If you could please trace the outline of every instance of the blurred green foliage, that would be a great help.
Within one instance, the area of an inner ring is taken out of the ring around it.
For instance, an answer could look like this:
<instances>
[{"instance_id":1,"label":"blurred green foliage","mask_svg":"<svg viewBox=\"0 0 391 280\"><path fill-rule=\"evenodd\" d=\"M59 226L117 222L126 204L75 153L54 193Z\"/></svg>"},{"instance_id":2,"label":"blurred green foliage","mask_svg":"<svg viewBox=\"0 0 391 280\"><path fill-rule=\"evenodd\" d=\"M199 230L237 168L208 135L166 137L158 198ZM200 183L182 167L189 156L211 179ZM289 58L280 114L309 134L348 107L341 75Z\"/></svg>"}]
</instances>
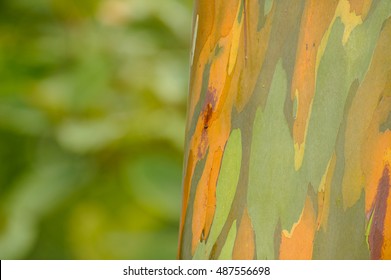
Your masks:
<instances>
[{"instance_id":1,"label":"blurred green foliage","mask_svg":"<svg viewBox=\"0 0 391 280\"><path fill-rule=\"evenodd\" d=\"M0 0L0 259L172 259L176 257L181 195L181 174L188 73L188 64L192 11L192 0L79 0Z\"/></svg>"}]
</instances>

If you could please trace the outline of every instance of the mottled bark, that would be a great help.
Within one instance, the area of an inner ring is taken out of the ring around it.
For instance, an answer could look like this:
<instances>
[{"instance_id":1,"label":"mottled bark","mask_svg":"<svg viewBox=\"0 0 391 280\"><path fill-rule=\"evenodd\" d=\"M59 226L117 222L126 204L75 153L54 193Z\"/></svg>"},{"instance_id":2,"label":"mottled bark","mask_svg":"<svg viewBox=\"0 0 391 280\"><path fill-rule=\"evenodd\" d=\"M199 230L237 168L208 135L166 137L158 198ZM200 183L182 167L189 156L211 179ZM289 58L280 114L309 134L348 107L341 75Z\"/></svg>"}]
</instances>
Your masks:
<instances>
[{"instance_id":1,"label":"mottled bark","mask_svg":"<svg viewBox=\"0 0 391 280\"><path fill-rule=\"evenodd\" d=\"M183 185L183 202L179 246L180 259L391 259L391 42L391 0L280 0L199 0L195 3L193 42Z\"/></svg>"}]
</instances>

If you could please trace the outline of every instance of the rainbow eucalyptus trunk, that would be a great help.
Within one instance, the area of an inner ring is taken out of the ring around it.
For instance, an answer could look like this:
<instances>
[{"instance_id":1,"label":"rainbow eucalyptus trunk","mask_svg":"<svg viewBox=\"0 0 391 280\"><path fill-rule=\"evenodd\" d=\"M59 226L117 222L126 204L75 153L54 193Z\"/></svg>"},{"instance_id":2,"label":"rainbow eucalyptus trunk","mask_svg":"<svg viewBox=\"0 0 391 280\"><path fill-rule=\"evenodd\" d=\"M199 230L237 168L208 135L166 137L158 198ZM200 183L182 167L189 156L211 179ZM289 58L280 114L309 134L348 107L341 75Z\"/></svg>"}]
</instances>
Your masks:
<instances>
[{"instance_id":1,"label":"rainbow eucalyptus trunk","mask_svg":"<svg viewBox=\"0 0 391 280\"><path fill-rule=\"evenodd\" d=\"M198 0L195 5L193 47L191 58L191 76L183 186L183 206L180 230L179 259L391 259L391 253L391 35L391 1L387 0L274 0Z\"/></svg>"}]
</instances>

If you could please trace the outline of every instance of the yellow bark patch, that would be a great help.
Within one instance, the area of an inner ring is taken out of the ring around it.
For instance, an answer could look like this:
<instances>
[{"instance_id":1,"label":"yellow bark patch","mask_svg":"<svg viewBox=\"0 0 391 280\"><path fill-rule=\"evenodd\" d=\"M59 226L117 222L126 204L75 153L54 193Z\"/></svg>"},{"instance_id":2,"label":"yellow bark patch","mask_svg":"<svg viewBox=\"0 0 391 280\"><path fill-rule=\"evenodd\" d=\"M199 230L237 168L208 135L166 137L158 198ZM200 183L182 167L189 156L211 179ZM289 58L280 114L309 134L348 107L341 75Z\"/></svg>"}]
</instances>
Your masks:
<instances>
[{"instance_id":1,"label":"yellow bark patch","mask_svg":"<svg viewBox=\"0 0 391 280\"><path fill-rule=\"evenodd\" d=\"M192 39L192 46L191 53L190 64L192 67L194 59L194 54L197 38L198 30L198 26L199 16L197 13L196 18L196 20L194 26L193 34Z\"/></svg>"},{"instance_id":2,"label":"yellow bark patch","mask_svg":"<svg viewBox=\"0 0 391 280\"><path fill-rule=\"evenodd\" d=\"M342 44L345 45L348 40L351 33L356 26L360 25L363 21L361 16L356 14L355 10L351 10L350 2L347 0L340 0L339 4L336 11L336 16L341 18L341 20L345 27L343 36L342 40Z\"/></svg>"},{"instance_id":3,"label":"yellow bark patch","mask_svg":"<svg viewBox=\"0 0 391 280\"><path fill-rule=\"evenodd\" d=\"M304 143L300 145L297 143L294 144L295 155L294 159L295 165L295 170L298 171L302 165L303 159L304 157L305 145Z\"/></svg>"},{"instance_id":4,"label":"yellow bark patch","mask_svg":"<svg viewBox=\"0 0 391 280\"><path fill-rule=\"evenodd\" d=\"M232 34L233 32L231 46L229 58L228 75L231 75L232 71L233 70L237 60L239 45L241 37L244 16L239 14L244 12L240 10L240 5L242 5L241 1L238 1L237 13L236 18L238 19L240 16L241 18L240 22L237 20L236 19L232 29Z\"/></svg>"}]
</instances>

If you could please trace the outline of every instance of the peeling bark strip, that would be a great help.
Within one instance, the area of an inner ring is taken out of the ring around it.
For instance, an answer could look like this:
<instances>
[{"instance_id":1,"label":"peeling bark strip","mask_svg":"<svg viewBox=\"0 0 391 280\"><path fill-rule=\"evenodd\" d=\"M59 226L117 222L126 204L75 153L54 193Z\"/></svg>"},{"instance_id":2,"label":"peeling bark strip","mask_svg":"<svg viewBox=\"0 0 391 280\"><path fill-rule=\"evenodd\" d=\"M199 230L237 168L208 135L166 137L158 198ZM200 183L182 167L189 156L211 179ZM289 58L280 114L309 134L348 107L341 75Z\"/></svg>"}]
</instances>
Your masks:
<instances>
[{"instance_id":1,"label":"peeling bark strip","mask_svg":"<svg viewBox=\"0 0 391 280\"><path fill-rule=\"evenodd\" d=\"M223 0L196 0L189 100L184 163L183 198L178 258L186 259L391 259L391 125L391 1L387 0Z\"/></svg>"}]
</instances>

